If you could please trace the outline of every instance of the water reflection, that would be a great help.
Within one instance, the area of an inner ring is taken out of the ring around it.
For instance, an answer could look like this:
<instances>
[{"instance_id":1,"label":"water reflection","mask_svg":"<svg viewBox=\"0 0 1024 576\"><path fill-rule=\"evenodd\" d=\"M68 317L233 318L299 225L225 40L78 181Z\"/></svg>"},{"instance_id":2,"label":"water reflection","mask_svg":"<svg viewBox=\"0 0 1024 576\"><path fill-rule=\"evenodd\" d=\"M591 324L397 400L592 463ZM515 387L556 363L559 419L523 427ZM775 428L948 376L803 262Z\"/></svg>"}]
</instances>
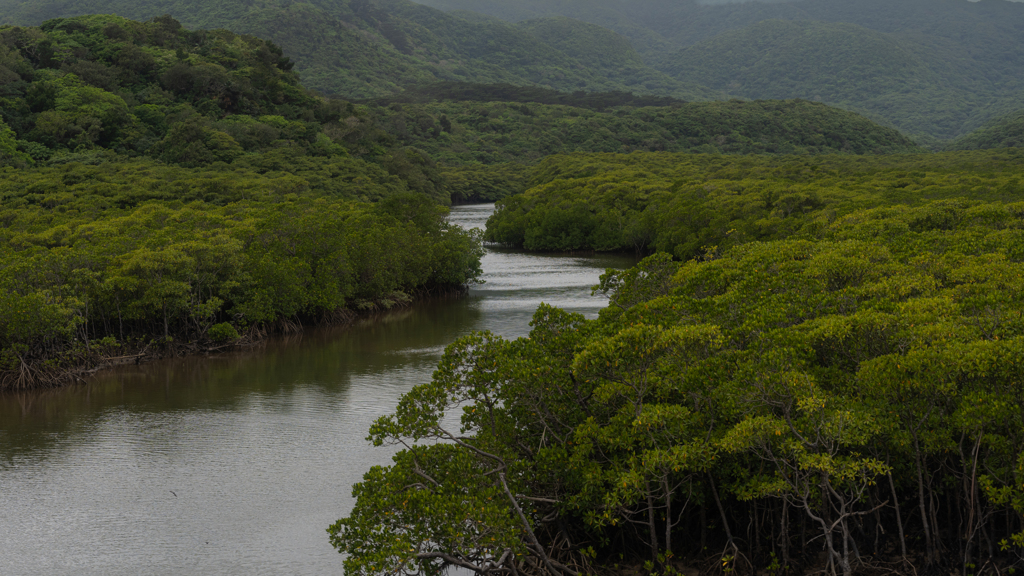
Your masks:
<instances>
[{"instance_id":1,"label":"water reflection","mask_svg":"<svg viewBox=\"0 0 1024 576\"><path fill-rule=\"evenodd\" d=\"M340 574L340 558L327 542L325 527L350 510L350 488L370 466L387 462L389 453L369 447L364 439L372 419L391 410L401 393L429 379L444 346L459 336L485 328L510 338L525 335L532 312L541 301L593 315L605 301L588 290L605 267L622 267L632 262L620 257L536 256L492 248L484 258L485 282L464 298L432 302L365 321L344 329L312 330L239 352L117 368L94 376L87 384L61 390L0 395L0 575L13 576L33 574ZM493 207L457 207L452 220L466 227L482 226Z\"/></svg>"}]
</instances>

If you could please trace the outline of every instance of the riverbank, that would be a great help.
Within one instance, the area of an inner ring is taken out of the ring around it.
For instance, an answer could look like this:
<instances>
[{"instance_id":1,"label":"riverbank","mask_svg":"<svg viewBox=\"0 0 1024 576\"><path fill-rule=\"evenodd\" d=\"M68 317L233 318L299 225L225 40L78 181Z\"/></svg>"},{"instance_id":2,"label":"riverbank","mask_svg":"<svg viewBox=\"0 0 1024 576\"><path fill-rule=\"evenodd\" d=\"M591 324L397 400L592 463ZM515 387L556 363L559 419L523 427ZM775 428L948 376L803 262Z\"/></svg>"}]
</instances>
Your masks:
<instances>
[{"instance_id":1,"label":"riverbank","mask_svg":"<svg viewBox=\"0 0 1024 576\"><path fill-rule=\"evenodd\" d=\"M309 576L339 572L342 559L327 540L325 528L352 508L351 489L372 466L389 464L393 451L366 443L367 432L376 418L393 410L400 396L431 378L446 345L474 331L487 331L512 339L524 336L541 301L594 318L608 299L590 291L606 268L627 268L634 259L615 255L568 257L489 248L482 259L483 284L473 285L465 296L424 298L394 311L362 311L349 326L319 328L310 321L299 334L272 336L251 347L112 367L84 377L88 384L0 395L0 538L6 549L0 556L0 575L73 574L84 576L131 576L156 572L170 576L282 573ZM492 210L487 205L453 208L450 221L466 228L481 228Z\"/></svg>"},{"instance_id":2,"label":"riverbank","mask_svg":"<svg viewBox=\"0 0 1024 576\"><path fill-rule=\"evenodd\" d=\"M0 371L0 393L62 387L84 381L84 377L114 367L129 364L140 364L166 358L209 353L250 345L256 343L246 337L233 342L217 345L194 343L177 343L172 340L137 341L109 346L91 346L65 353L58 357L42 358L27 360L21 356L17 357L18 365L13 369Z\"/></svg>"},{"instance_id":3,"label":"riverbank","mask_svg":"<svg viewBox=\"0 0 1024 576\"><path fill-rule=\"evenodd\" d=\"M62 387L86 382L85 378L111 368L132 364L139 365L165 359L207 355L253 347L265 342L271 337L297 333L313 327L345 327L360 319L371 318L379 314L414 306L423 302L465 296L468 286L423 288L410 294L397 292L379 300L354 302L354 308L345 308L314 318L301 317L280 319L270 324L252 325L241 331L231 329L237 337L226 341L208 337L195 341L182 342L156 335L134 337L118 342L111 337L76 344L76 348L50 356L18 356L14 369L0 370L0 393Z\"/></svg>"}]
</instances>

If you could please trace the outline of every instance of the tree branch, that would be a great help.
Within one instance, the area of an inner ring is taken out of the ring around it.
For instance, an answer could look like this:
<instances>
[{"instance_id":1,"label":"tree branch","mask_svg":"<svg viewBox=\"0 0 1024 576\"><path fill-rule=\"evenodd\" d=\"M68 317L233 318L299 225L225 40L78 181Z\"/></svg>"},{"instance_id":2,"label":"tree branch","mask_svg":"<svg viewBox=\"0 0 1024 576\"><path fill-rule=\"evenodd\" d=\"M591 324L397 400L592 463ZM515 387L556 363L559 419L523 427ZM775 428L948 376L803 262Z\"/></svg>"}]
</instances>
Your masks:
<instances>
[{"instance_id":1,"label":"tree branch","mask_svg":"<svg viewBox=\"0 0 1024 576\"><path fill-rule=\"evenodd\" d=\"M529 522L514 496L509 489L503 472L499 472L498 477L501 483L502 487L518 515L527 534L536 551L553 576L558 576L559 572L553 566L544 549L540 544L535 535Z\"/></svg>"}]
</instances>

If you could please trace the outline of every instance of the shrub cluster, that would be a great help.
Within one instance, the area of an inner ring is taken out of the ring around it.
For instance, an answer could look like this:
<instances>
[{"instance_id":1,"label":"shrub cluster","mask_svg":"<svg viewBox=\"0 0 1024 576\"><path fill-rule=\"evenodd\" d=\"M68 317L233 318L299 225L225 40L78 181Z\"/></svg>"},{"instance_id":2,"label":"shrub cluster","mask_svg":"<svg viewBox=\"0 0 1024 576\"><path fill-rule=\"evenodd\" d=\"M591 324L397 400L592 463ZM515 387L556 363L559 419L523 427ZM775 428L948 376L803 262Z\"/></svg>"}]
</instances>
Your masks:
<instances>
[{"instance_id":1,"label":"shrub cluster","mask_svg":"<svg viewBox=\"0 0 1024 576\"><path fill-rule=\"evenodd\" d=\"M533 250L665 251L685 260L753 240L771 240L791 237L812 238L838 216L859 208L895 203L914 204L928 200L964 197L1004 200L1018 199L1022 191L1021 153L1018 149L982 152L878 156L836 156L794 157L690 155L683 154L579 155L546 158L533 172L533 189L500 201L486 232L485 240Z\"/></svg>"},{"instance_id":2,"label":"shrub cluster","mask_svg":"<svg viewBox=\"0 0 1024 576\"><path fill-rule=\"evenodd\" d=\"M391 466L373 468L353 491L358 501L351 515L331 527L332 542L346 554L346 574L431 573L453 564L487 573L556 574L588 573L615 564L642 565L644 572L671 574L695 567L708 574L808 573L1003 573L1021 565L1024 529L1024 204L955 198L909 206L893 201L833 218L805 238L743 243L683 264L662 253L625 272L610 272L601 280L612 301L595 321L544 305L536 312L529 338L509 341L482 332L449 346L431 383L415 388L370 429L374 443L402 445Z\"/></svg>"}]
</instances>

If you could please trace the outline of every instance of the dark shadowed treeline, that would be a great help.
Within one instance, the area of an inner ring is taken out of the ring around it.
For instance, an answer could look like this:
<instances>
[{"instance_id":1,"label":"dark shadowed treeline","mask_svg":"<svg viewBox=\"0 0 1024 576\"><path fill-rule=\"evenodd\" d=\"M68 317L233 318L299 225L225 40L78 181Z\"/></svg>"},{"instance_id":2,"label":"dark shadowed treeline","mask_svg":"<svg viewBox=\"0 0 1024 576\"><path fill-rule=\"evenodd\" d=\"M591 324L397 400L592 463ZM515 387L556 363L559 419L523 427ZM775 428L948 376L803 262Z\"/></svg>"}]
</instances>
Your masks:
<instances>
[{"instance_id":1,"label":"dark shadowed treeline","mask_svg":"<svg viewBox=\"0 0 1024 576\"><path fill-rule=\"evenodd\" d=\"M784 101L677 103L669 106L619 107L605 111L562 105L511 102L443 102L416 105L396 104L367 111L375 121L396 138L396 144L421 149L443 164L454 165L471 163L536 162L549 155L577 152L610 152L655 151L742 154L887 154L920 151L914 143L894 129L882 127L864 117L820 104L803 101Z\"/></svg>"},{"instance_id":2,"label":"dark shadowed treeline","mask_svg":"<svg viewBox=\"0 0 1024 576\"><path fill-rule=\"evenodd\" d=\"M666 96L639 95L628 92L587 92L579 91L568 93L535 86L518 86L507 84L479 84L460 82L444 82L430 85L410 87L397 95L371 100L375 105L386 106L394 103L411 104L428 104L445 101L462 102L500 102L529 103L570 106L600 111L623 106L639 107L650 106L666 106L685 103L685 101Z\"/></svg>"}]
</instances>

